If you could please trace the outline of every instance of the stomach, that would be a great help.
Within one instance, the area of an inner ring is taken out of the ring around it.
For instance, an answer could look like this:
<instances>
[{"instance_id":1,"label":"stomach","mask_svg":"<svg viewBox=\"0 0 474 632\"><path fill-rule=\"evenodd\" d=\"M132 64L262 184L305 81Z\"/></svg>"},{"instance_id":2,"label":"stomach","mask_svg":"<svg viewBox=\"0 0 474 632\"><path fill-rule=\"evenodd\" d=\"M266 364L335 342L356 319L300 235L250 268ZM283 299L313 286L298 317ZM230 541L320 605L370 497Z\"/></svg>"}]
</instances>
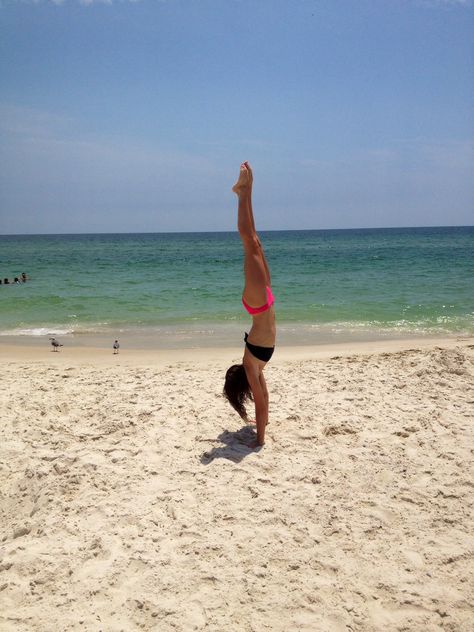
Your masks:
<instances>
[{"instance_id":1,"label":"stomach","mask_svg":"<svg viewBox=\"0 0 474 632\"><path fill-rule=\"evenodd\" d=\"M266 347L272 347L275 345L276 335L276 327L274 310L272 306L270 309L262 313L252 317L252 326L249 332L248 338L250 343L253 344Z\"/></svg>"}]
</instances>

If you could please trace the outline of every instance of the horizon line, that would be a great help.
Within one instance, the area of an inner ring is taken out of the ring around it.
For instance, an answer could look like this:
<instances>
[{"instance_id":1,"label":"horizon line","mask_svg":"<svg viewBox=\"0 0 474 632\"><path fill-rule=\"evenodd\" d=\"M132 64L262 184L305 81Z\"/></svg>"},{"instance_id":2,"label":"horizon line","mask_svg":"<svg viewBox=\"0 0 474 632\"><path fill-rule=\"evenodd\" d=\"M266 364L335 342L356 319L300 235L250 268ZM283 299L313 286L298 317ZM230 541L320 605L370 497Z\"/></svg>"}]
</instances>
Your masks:
<instances>
[{"instance_id":1,"label":"horizon line","mask_svg":"<svg viewBox=\"0 0 474 632\"><path fill-rule=\"evenodd\" d=\"M164 235L189 234L223 234L238 233L237 229L233 230L209 230L187 231L183 230L169 231L131 231L91 232L87 231L83 232L35 233L0 233L0 237L47 236L105 235L153 235L160 234ZM257 232L265 233L276 232L322 232L372 230L397 230L434 228L474 228L474 225L456 224L448 224L444 225L388 226L369 227L371 226L344 228L329 228L277 229L261 229Z\"/></svg>"}]
</instances>

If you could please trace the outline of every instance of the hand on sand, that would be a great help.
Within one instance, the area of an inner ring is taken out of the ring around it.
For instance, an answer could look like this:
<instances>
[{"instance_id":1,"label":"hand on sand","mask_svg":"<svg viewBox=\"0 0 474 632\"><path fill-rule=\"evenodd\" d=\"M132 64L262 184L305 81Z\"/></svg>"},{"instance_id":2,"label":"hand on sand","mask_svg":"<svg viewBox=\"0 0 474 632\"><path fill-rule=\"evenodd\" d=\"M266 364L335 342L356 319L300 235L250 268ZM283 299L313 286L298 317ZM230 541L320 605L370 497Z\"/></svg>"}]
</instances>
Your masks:
<instances>
[{"instance_id":1,"label":"hand on sand","mask_svg":"<svg viewBox=\"0 0 474 632\"><path fill-rule=\"evenodd\" d=\"M250 193L252 188L253 180L253 174L250 166L248 162L243 162L240 167L240 172L238 180L232 188L232 191L238 195L245 193Z\"/></svg>"},{"instance_id":2,"label":"hand on sand","mask_svg":"<svg viewBox=\"0 0 474 632\"><path fill-rule=\"evenodd\" d=\"M256 424L256 420L251 419L247 419L247 423L250 424ZM267 420L266 425L268 425L269 421L268 422Z\"/></svg>"}]
</instances>

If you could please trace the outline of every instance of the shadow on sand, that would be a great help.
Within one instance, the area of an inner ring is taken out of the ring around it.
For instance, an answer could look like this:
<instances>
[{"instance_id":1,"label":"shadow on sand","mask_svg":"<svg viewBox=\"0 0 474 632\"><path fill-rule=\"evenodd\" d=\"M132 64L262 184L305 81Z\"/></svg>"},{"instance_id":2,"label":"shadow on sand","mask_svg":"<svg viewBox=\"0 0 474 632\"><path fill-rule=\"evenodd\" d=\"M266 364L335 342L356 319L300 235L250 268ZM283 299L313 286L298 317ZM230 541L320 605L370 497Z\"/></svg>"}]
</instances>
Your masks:
<instances>
[{"instance_id":1,"label":"shadow on sand","mask_svg":"<svg viewBox=\"0 0 474 632\"><path fill-rule=\"evenodd\" d=\"M217 458L224 458L239 464L248 455L259 451L260 447L254 448L249 447L249 444L256 440L256 431L250 426L245 426L236 432L224 431L217 438L225 445L213 448L212 450L204 452L201 458L201 463L207 465Z\"/></svg>"}]
</instances>

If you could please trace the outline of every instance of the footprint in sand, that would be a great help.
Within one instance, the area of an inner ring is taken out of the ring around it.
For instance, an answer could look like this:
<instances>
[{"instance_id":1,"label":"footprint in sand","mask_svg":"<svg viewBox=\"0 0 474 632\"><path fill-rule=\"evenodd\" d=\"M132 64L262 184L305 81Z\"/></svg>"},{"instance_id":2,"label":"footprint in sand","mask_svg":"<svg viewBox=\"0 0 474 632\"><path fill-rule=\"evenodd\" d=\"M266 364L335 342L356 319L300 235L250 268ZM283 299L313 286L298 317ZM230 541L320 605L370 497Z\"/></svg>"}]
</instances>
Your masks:
<instances>
[{"instance_id":1,"label":"footprint in sand","mask_svg":"<svg viewBox=\"0 0 474 632\"><path fill-rule=\"evenodd\" d=\"M419 552L412 550L408 549L402 552L408 561L413 567L417 568L421 568L425 565L423 556Z\"/></svg>"},{"instance_id":2,"label":"footprint in sand","mask_svg":"<svg viewBox=\"0 0 474 632\"><path fill-rule=\"evenodd\" d=\"M323 429L323 433L325 436L346 435L355 434L358 432L354 428L348 425L328 425Z\"/></svg>"},{"instance_id":3,"label":"footprint in sand","mask_svg":"<svg viewBox=\"0 0 474 632\"><path fill-rule=\"evenodd\" d=\"M373 624L377 630L382 630L386 628L401 630L408 630L423 629L423 623L429 611L425 608L416 604L388 603L383 603L375 602L369 605L369 610Z\"/></svg>"},{"instance_id":4,"label":"footprint in sand","mask_svg":"<svg viewBox=\"0 0 474 632\"><path fill-rule=\"evenodd\" d=\"M376 518L381 522L387 525L389 525L396 521L397 517L397 513L391 510L381 506L374 504L370 504L370 506L365 508L364 511L365 515Z\"/></svg>"},{"instance_id":5,"label":"footprint in sand","mask_svg":"<svg viewBox=\"0 0 474 632\"><path fill-rule=\"evenodd\" d=\"M198 630L205 628L207 624L207 617L204 609L201 603L196 600L192 600L186 603L186 613L181 625L181 630L185 631Z\"/></svg>"}]
</instances>

